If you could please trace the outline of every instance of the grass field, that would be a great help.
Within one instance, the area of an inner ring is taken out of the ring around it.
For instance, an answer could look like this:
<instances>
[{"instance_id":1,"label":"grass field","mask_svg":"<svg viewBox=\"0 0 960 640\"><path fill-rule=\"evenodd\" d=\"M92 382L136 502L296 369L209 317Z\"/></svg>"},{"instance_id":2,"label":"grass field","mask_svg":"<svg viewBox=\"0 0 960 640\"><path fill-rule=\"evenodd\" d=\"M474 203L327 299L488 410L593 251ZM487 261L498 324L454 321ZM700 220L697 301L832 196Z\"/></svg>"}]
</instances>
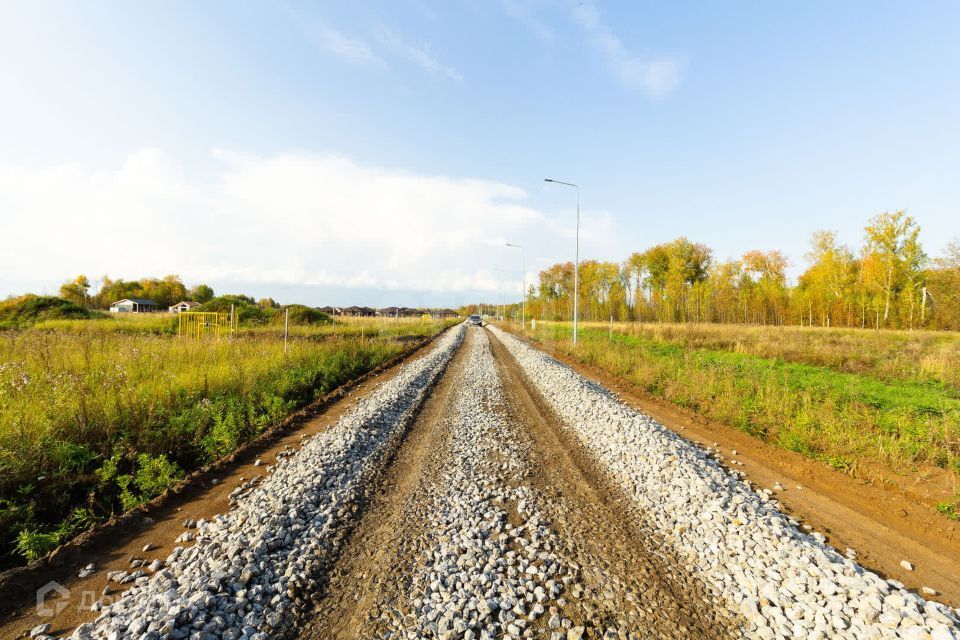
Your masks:
<instances>
[{"instance_id":1,"label":"grass field","mask_svg":"<svg viewBox=\"0 0 960 640\"><path fill-rule=\"evenodd\" d=\"M339 317L329 324L290 325L289 336L296 338L358 337L373 338L378 337L391 338L430 335L439 322L428 318ZM175 336L177 332L177 316L165 313L148 314L116 314L94 319L62 319L41 321L32 326L36 330L72 333L114 333L166 335ZM279 322L262 325L240 326L237 330L237 336L260 336L283 337L283 325Z\"/></svg>"},{"instance_id":2,"label":"grass field","mask_svg":"<svg viewBox=\"0 0 960 640\"><path fill-rule=\"evenodd\" d=\"M573 351L571 323L539 322L529 337L626 379L658 397L737 428L763 440L823 462L841 471L856 474L864 463L877 463L895 472L911 474L924 467L939 467L960 480L960 333L872 331L713 325L614 324L611 340L609 324L589 323L582 325L578 347ZM957 499L940 504L940 511L951 518L960 516L960 494Z\"/></svg>"},{"instance_id":3,"label":"grass field","mask_svg":"<svg viewBox=\"0 0 960 640\"><path fill-rule=\"evenodd\" d=\"M285 355L281 328L242 329L233 340L195 342L170 335L171 318L153 315L137 318L47 321L32 329L0 332L0 533L7 565L14 547L20 557L32 560L93 522L146 501L178 481L188 471L228 453L304 404L401 353L406 348L398 337L431 335L446 325L440 321L355 319L320 326L292 327L288 351Z\"/></svg>"}]
</instances>

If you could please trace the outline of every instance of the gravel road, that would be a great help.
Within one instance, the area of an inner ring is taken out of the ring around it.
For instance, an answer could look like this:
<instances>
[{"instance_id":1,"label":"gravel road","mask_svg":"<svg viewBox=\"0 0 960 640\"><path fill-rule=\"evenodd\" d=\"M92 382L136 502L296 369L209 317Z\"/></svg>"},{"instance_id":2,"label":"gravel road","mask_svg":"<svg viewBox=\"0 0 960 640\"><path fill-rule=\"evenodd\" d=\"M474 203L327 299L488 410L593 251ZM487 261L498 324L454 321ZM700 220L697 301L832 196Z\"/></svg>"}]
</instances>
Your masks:
<instances>
[{"instance_id":1,"label":"gravel road","mask_svg":"<svg viewBox=\"0 0 960 640\"><path fill-rule=\"evenodd\" d=\"M73 638L450 638L781 638L960 638L955 612L871 573L797 527L767 494L755 492L698 448L618 401L606 390L507 333L459 325L440 338L433 349L364 398L332 428L312 437L300 450L282 459L263 482L238 487L234 509L192 530L197 537L133 580L136 585L91 622L74 629Z\"/></svg>"}]
</instances>

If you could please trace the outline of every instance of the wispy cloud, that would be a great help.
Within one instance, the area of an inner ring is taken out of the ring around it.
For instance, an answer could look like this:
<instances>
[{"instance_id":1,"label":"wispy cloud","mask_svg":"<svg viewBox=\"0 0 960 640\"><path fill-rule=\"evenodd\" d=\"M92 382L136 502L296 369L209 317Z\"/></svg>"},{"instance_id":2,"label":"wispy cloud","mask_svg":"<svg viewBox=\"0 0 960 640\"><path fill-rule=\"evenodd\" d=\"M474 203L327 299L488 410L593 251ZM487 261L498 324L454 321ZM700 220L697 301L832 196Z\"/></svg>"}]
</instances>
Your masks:
<instances>
[{"instance_id":1,"label":"wispy cloud","mask_svg":"<svg viewBox=\"0 0 960 640\"><path fill-rule=\"evenodd\" d=\"M553 30L537 17L534 5L528 0L501 0L501 4L506 14L511 18L520 23L528 29L540 40L545 43L552 43L555 38L555 34Z\"/></svg>"},{"instance_id":2,"label":"wispy cloud","mask_svg":"<svg viewBox=\"0 0 960 640\"><path fill-rule=\"evenodd\" d=\"M573 10L574 20L587 36L592 46L602 54L611 71L622 85L628 88L641 90L654 99L664 98L680 84L683 65L681 61L670 57L645 58L630 53L623 43L603 20L600 12L594 4L589 2L580 2Z\"/></svg>"},{"instance_id":3,"label":"wispy cloud","mask_svg":"<svg viewBox=\"0 0 960 640\"><path fill-rule=\"evenodd\" d=\"M458 83L463 83L463 77L455 68L440 61L427 45L414 45L407 42L394 31L385 25L380 23L377 32L377 38L380 44L394 53L403 57L433 75L438 76L444 76Z\"/></svg>"},{"instance_id":4,"label":"wispy cloud","mask_svg":"<svg viewBox=\"0 0 960 640\"><path fill-rule=\"evenodd\" d=\"M373 49L363 40L355 37L348 36L324 24L316 24L311 31L317 41L325 50L351 62L385 67L387 66L383 59L375 53Z\"/></svg>"}]
</instances>

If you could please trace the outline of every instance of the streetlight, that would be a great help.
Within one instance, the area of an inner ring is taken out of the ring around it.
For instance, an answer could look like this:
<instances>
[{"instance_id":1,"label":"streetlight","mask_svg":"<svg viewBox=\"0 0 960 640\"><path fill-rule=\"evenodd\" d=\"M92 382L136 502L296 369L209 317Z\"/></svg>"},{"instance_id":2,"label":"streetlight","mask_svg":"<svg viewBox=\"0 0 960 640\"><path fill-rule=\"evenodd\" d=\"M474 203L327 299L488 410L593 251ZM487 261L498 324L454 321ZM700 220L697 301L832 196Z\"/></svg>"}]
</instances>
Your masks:
<instances>
[{"instance_id":1,"label":"streetlight","mask_svg":"<svg viewBox=\"0 0 960 640\"><path fill-rule=\"evenodd\" d=\"M575 268L574 307L573 316L573 344L575 348L577 343L578 327L578 283L579 261L579 229L580 209L579 186L575 184L547 178L545 178L545 182L553 183L573 187L576 191L576 237Z\"/></svg>"},{"instance_id":2,"label":"streetlight","mask_svg":"<svg viewBox=\"0 0 960 640\"><path fill-rule=\"evenodd\" d=\"M522 246L509 243L505 246L519 249L521 253L522 269L522 321L522 330L525 334L525 295L526 291L525 276L525 254Z\"/></svg>"},{"instance_id":3,"label":"streetlight","mask_svg":"<svg viewBox=\"0 0 960 640\"><path fill-rule=\"evenodd\" d=\"M501 319L505 317L505 306L503 286L503 274L507 270L499 267L495 267L494 270L501 272L500 280L499 284L500 302L500 317Z\"/></svg>"}]
</instances>

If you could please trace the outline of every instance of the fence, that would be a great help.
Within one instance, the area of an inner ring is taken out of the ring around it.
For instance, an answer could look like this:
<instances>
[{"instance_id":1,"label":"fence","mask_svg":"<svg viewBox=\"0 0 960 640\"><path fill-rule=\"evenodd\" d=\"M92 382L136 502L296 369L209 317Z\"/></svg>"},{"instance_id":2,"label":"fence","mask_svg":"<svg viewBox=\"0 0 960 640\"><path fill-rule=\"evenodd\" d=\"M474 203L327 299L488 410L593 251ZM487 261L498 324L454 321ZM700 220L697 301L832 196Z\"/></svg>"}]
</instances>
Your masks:
<instances>
[{"instance_id":1,"label":"fence","mask_svg":"<svg viewBox=\"0 0 960 640\"><path fill-rule=\"evenodd\" d=\"M230 334L231 329L230 314L213 312L183 312L178 315L178 336L194 339L201 339L211 337L219 339Z\"/></svg>"}]
</instances>

